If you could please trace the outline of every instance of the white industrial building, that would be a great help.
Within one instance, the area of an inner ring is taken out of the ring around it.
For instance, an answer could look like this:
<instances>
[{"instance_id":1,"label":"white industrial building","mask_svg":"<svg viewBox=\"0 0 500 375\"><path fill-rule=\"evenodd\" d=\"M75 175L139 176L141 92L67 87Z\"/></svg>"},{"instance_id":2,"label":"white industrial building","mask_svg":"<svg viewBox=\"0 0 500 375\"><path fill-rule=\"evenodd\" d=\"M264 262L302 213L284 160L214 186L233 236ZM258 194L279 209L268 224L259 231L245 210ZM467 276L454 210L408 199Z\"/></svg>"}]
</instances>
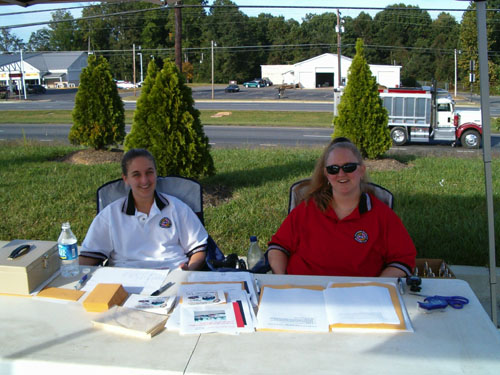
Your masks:
<instances>
[{"instance_id":1,"label":"white industrial building","mask_svg":"<svg viewBox=\"0 0 500 375\"><path fill-rule=\"evenodd\" d=\"M21 60L20 53L6 54L0 54L0 85L10 86L17 85L19 88L22 84L21 81L23 76L26 84L40 84L49 87L57 87L78 86L82 69L87 66L87 60L88 56L86 52L36 52L34 53L24 53Z\"/></svg>"},{"instance_id":2,"label":"white industrial building","mask_svg":"<svg viewBox=\"0 0 500 375\"><path fill-rule=\"evenodd\" d=\"M261 70L262 76L270 79L275 85L286 84L296 85L302 88L311 89L321 87L338 87L338 54L326 53L292 65L261 65ZM377 81L380 85L388 87L399 87L400 83L400 74L401 66L395 65L369 65L371 70ZM342 87L347 83L347 75L352 62L351 58L341 56L341 61L340 66Z\"/></svg>"}]
</instances>

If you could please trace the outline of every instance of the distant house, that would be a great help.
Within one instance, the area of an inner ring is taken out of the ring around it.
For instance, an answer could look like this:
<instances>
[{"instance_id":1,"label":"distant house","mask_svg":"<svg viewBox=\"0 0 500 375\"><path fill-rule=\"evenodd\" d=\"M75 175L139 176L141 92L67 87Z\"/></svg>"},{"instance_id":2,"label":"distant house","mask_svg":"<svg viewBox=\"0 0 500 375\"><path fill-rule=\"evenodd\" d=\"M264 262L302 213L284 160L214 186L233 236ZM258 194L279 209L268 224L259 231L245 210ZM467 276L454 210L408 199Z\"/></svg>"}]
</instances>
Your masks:
<instances>
[{"instance_id":1,"label":"distant house","mask_svg":"<svg viewBox=\"0 0 500 375\"><path fill-rule=\"evenodd\" d=\"M11 86L22 86L22 76L21 72L24 71L24 76L25 84L40 84L49 87L64 87L79 86L81 70L87 66L87 58L88 56L86 52L41 52L29 53L23 53L22 62L20 53L4 54L0 54L0 85Z\"/></svg>"},{"instance_id":2,"label":"distant house","mask_svg":"<svg viewBox=\"0 0 500 375\"><path fill-rule=\"evenodd\" d=\"M338 54L326 53L292 65L261 65L261 69L262 77L267 77L275 84L290 84L309 89L321 87L338 87ZM380 85L388 87L398 87L400 84L400 74L401 66L395 65L369 65L371 70L377 81ZM341 86L345 86L347 82L347 74L353 60L349 57L341 56Z\"/></svg>"}]
</instances>

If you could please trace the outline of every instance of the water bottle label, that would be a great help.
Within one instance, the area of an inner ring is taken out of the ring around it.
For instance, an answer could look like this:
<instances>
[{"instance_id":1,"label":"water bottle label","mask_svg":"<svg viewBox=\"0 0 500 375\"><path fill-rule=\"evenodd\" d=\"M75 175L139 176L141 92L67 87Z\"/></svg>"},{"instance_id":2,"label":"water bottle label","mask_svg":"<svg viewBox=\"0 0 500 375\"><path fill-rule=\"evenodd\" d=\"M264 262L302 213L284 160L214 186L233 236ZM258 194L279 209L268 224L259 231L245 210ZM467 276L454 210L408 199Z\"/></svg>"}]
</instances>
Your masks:
<instances>
[{"instance_id":1,"label":"water bottle label","mask_svg":"<svg viewBox=\"0 0 500 375\"><path fill-rule=\"evenodd\" d=\"M63 260L73 260L77 258L78 257L78 253L77 244L65 245L67 244L58 244L58 249L60 257Z\"/></svg>"}]
</instances>

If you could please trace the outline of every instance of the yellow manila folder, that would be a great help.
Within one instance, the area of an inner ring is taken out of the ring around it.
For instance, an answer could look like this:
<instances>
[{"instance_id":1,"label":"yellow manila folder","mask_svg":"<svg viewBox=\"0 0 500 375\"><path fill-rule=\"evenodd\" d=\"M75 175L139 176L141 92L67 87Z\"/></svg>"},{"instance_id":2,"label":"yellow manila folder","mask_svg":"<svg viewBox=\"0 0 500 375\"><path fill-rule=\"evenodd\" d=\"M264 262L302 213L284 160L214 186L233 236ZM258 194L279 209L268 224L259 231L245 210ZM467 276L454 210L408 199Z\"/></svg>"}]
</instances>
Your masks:
<instances>
[{"instance_id":1,"label":"yellow manila folder","mask_svg":"<svg viewBox=\"0 0 500 375\"><path fill-rule=\"evenodd\" d=\"M395 285L387 283L373 282L357 282L353 283L346 283L332 284L327 288L319 286L266 285L262 287L257 318L256 330L308 332L326 332L346 329L389 330L412 331L411 324L408 317L405 313Z\"/></svg>"},{"instance_id":2,"label":"yellow manila folder","mask_svg":"<svg viewBox=\"0 0 500 375\"><path fill-rule=\"evenodd\" d=\"M323 290L323 286L304 286L282 285L263 285L261 289L256 328L259 331L273 331L304 332L329 332L329 327L324 304Z\"/></svg>"},{"instance_id":3,"label":"yellow manila folder","mask_svg":"<svg viewBox=\"0 0 500 375\"><path fill-rule=\"evenodd\" d=\"M331 330L341 329L398 330L408 331L409 330L397 290L394 284L375 282L369 282L365 283L336 283L332 284L324 290L325 302L325 306Z\"/></svg>"},{"instance_id":4,"label":"yellow manila folder","mask_svg":"<svg viewBox=\"0 0 500 375\"><path fill-rule=\"evenodd\" d=\"M78 301L85 292L80 290L51 287L46 287L40 291L37 295L37 297L41 297L58 299L70 301Z\"/></svg>"}]
</instances>

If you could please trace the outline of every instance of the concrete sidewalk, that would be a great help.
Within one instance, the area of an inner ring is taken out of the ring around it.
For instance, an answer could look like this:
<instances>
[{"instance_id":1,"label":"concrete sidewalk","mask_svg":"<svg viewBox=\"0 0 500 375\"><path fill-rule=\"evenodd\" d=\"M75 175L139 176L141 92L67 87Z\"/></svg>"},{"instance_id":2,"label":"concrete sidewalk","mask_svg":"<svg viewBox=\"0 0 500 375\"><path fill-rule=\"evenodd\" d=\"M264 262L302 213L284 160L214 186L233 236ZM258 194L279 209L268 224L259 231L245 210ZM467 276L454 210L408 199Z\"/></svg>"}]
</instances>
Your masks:
<instances>
[{"instance_id":1,"label":"concrete sidewalk","mask_svg":"<svg viewBox=\"0 0 500 375\"><path fill-rule=\"evenodd\" d=\"M478 298L486 312L491 317L491 305L490 290L489 269L485 267L464 266L458 265L448 265L457 278L467 282ZM498 284L498 280L500 280L500 267L496 267L496 272L497 282L496 286L497 312L498 320L497 324L500 328L500 284Z\"/></svg>"}]
</instances>

